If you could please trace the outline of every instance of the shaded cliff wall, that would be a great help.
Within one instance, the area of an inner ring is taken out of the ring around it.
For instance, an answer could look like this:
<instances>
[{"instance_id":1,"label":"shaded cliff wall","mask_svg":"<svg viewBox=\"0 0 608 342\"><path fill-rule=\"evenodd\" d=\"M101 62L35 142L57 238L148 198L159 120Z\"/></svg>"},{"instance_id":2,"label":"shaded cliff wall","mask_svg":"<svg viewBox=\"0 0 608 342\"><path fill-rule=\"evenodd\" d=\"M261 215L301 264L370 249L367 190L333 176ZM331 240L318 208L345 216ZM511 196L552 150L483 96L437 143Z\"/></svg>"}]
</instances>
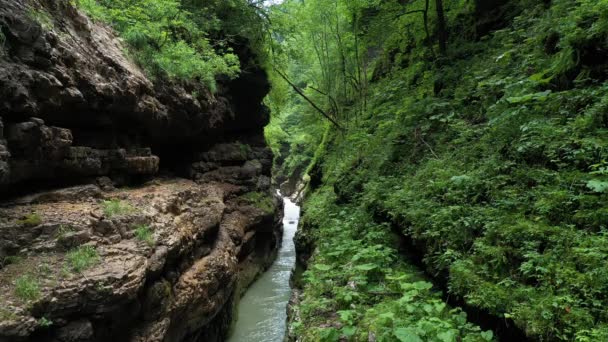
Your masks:
<instances>
[{"instance_id":1,"label":"shaded cliff wall","mask_svg":"<svg viewBox=\"0 0 608 342\"><path fill-rule=\"evenodd\" d=\"M263 138L263 128L268 121L268 113L261 101L269 89L266 73L259 67L248 70L233 81L222 81L214 95L198 83L177 83L148 77L125 55L126 48L107 26L92 21L72 6L69 1L0 0L0 183L0 290L5 294L0 300L0 341L216 341L225 338L237 297L273 260L280 243L281 229L280 221L281 203L270 190L272 155ZM234 47L243 65L256 65L254 54L244 41ZM25 283L33 290L26 294L18 289ZM85 268L74 264L86 258Z\"/></svg>"},{"instance_id":2,"label":"shaded cliff wall","mask_svg":"<svg viewBox=\"0 0 608 342\"><path fill-rule=\"evenodd\" d=\"M105 25L93 22L65 1L47 2L0 0L0 27L5 38L0 56L0 187L5 195L33 182L57 184L107 175L136 176L156 174L160 168L183 172L183 164L198 160L198 154L219 141L236 141L263 146L262 127L268 122L268 115L261 103L269 88L265 72L260 68L243 74L236 80L220 84L218 93L212 94L198 83L176 83L160 80L153 82L125 56L125 47ZM256 58L244 43L235 47L244 65Z\"/></svg>"}]
</instances>

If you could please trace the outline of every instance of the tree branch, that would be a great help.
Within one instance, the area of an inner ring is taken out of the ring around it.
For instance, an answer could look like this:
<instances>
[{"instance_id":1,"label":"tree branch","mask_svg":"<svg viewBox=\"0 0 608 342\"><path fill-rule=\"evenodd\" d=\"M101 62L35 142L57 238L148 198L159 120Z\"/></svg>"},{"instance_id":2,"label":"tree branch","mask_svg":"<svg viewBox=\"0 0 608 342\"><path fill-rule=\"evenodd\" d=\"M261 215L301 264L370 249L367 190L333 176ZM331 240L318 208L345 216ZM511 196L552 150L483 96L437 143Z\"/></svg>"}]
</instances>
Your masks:
<instances>
[{"instance_id":1,"label":"tree branch","mask_svg":"<svg viewBox=\"0 0 608 342\"><path fill-rule=\"evenodd\" d=\"M283 78L294 90L297 93L303 98L316 110L321 114L340 130L344 130L343 127L328 114L324 110L319 107L310 99L293 83L289 79L285 74L280 71L275 67L273 68L281 78Z\"/></svg>"}]
</instances>

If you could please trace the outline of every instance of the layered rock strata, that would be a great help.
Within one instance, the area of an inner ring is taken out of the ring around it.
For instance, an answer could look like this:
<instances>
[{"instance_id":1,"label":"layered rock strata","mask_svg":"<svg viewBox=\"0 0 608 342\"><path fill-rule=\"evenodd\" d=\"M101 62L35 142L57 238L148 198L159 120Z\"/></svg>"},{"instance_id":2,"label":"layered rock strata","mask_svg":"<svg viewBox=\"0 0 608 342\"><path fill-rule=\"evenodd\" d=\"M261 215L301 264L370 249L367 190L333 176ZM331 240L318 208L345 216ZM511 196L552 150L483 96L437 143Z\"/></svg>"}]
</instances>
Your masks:
<instances>
[{"instance_id":1,"label":"layered rock strata","mask_svg":"<svg viewBox=\"0 0 608 342\"><path fill-rule=\"evenodd\" d=\"M161 79L151 80L123 52L127 49L107 25L92 21L72 6L71 1L0 0L0 221L0 341L78 342L83 341L217 341L225 338L239 294L272 262L281 239L280 202L269 189L272 155L263 138L263 128L269 116L261 101L270 88L264 70L254 67L233 81L220 82L214 95L196 82L177 83ZM245 42L233 47L244 65L256 65L255 57Z\"/></svg>"}]
</instances>

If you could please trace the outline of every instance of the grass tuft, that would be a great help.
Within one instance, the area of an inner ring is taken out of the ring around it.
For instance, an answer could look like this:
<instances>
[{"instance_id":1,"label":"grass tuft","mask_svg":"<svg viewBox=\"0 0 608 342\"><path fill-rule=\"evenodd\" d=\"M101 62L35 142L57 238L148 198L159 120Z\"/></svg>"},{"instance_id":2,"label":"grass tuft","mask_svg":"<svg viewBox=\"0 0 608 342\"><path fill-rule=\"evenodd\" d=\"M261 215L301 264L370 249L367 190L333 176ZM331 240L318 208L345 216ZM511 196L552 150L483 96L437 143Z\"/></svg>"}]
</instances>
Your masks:
<instances>
[{"instance_id":1,"label":"grass tuft","mask_svg":"<svg viewBox=\"0 0 608 342\"><path fill-rule=\"evenodd\" d=\"M24 275L15 280L15 288L14 292L17 297L23 300L28 301L33 301L39 298L41 294L40 287L38 280L34 277L30 275Z\"/></svg>"},{"instance_id":2,"label":"grass tuft","mask_svg":"<svg viewBox=\"0 0 608 342\"><path fill-rule=\"evenodd\" d=\"M81 246L69 252L66 256L67 262L70 269L76 273L80 273L85 270L96 264L100 261L100 258L97 251L94 247L90 246Z\"/></svg>"},{"instance_id":3,"label":"grass tuft","mask_svg":"<svg viewBox=\"0 0 608 342\"><path fill-rule=\"evenodd\" d=\"M153 237L153 232L148 225L137 225L135 231L135 236L138 240L146 243L150 246L154 246L155 242L154 235Z\"/></svg>"},{"instance_id":4,"label":"grass tuft","mask_svg":"<svg viewBox=\"0 0 608 342\"><path fill-rule=\"evenodd\" d=\"M114 216L124 215L133 212L135 208L128 203L121 200L115 199L103 201L102 205L104 214L106 217L110 218Z\"/></svg>"}]
</instances>

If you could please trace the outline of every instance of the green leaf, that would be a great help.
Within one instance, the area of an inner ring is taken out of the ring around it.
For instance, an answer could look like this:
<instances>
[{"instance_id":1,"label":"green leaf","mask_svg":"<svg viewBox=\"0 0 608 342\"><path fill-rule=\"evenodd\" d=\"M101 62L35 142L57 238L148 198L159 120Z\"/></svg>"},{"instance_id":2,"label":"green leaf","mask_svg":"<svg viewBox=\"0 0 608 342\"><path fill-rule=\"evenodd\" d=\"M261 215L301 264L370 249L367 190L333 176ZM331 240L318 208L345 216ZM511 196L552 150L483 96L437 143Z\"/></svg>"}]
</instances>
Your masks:
<instances>
[{"instance_id":1,"label":"green leaf","mask_svg":"<svg viewBox=\"0 0 608 342\"><path fill-rule=\"evenodd\" d=\"M412 329L408 328L398 328L393 330L394 335L399 341L404 342L423 342L423 341Z\"/></svg>"},{"instance_id":2,"label":"green leaf","mask_svg":"<svg viewBox=\"0 0 608 342\"><path fill-rule=\"evenodd\" d=\"M521 96L511 97L507 98L507 101L512 104L518 104L531 102L536 101L545 101L551 93L552 92L551 90L547 90L547 91L530 94L525 95Z\"/></svg>"},{"instance_id":3,"label":"green leaf","mask_svg":"<svg viewBox=\"0 0 608 342\"><path fill-rule=\"evenodd\" d=\"M493 331L489 330L487 331L485 331L481 332L481 337L486 341L492 341L494 336L493 333Z\"/></svg>"},{"instance_id":4,"label":"green leaf","mask_svg":"<svg viewBox=\"0 0 608 342\"><path fill-rule=\"evenodd\" d=\"M606 182L598 180L591 180L587 182L586 186L593 191L599 193L604 193L608 192L608 182Z\"/></svg>"},{"instance_id":5,"label":"green leaf","mask_svg":"<svg viewBox=\"0 0 608 342\"><path fill-rule=\"evenodd\" d=\"M355 267L356 270L363 271L369 271L377 268L378 267L377 265L368 263L369 264L364 264L356 266Z\"/></svg>"},{"instance_id":6,"label":"green leaf","mask_svg":"<svg viewBox=\"0 0 608 342\"><path fill-rule=\"evenodd\" d=\"M350 339L351 337L355 335L357 329L355 328L357 327L349 326L344 326L341 330L341 334L346 337Z\"/></svg>"},{"instance_id":7,"label":"green leaf","mask_svg":"<svg viewBox=\"0 0 608 342\"><path fill-rule=\"evenodd\" d=\"M315 264L314 267L315 268L320 271L328 271L332 269L332 267L328 265L322 264Z\"/></svg>"},{"instance_id":8,"label":"green leaf","mask_svg":"<svg viewBox=\"0 0 608 342\"><path fill-rule=\"evenodd\" d=\"M445 342L452 342L456 341L457 333L457 331L453 330L446 330L448 331L440 332L441 333L437 334L437 337L440 341Z\"/></svg>"},{"instance_id":9,"label":"green leaf","mask_svg":"<svg viewBox=\"0 0 608 342\"><path fill-rule=\"evenodd\" d=\"M319 338L321 342L332 342L339 341L340 337L340 333L337 329L333 328L329 328L327 329L321 329L319 333Z\"/></svg>"}]
</instances>

